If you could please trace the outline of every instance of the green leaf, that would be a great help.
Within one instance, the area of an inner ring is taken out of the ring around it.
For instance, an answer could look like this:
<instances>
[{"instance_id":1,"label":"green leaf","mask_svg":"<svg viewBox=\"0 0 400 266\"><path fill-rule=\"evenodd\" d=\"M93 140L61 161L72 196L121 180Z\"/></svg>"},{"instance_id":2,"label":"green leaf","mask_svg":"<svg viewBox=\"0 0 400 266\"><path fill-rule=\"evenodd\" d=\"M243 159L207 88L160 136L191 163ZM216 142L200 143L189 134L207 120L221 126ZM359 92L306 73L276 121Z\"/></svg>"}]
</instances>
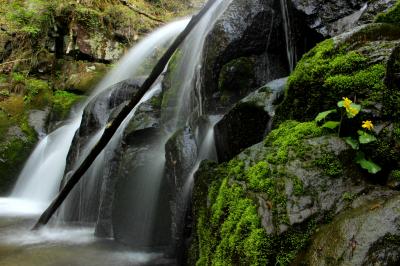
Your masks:
<instances>
[{"instance_id":1,"label":"green leaf","mask_svg":"<svg viewBox=\"0 0 400 266\"><path fill-rule=\"evenodd\" d=\"M375 174L382 170L380 166L369 160L365 159L365 155L361 152L357 154L356 161L361 167L369 172L369 173L374 174Z\"/></svg>"},{"instance_id":2,"label":"green leaf","mask_svg":"<svg viewBox=\"0 0 400 266\"><path fill-rule=\"evenodd\" d=\"M339 101L337 104L338 107L340 108L344 107L344 101Z\"/></svg>"},{"instance_id":3,"label":"green leaf","mask_svg":"<svg viewBox=\"0 0 400 266\"><path fill-rule=\"evenodd\" d=\"M359 149L359 145L358 141L351 137L347 137L343 139L347 142L345 143L349 144L354 150L358 150Z\"/></svg>"},{"instance_id":4,"label":"green leaf","mask_svg":"<svg viewBox=\"0 0 400 266\"><path fill-rule=\"evenodd\" d=\"M322 125L323 128L335 129L336 128L340 125L340 122L334 121L329 121Z\"/></svg>"},{"instance_id":5,"label":"green leaf","mask_svg":"<svg viewBox=\"0 0 400 266\"><path fill-rule=\"evenodd\" d=\"M334 109L333 110L329 110L324 112L319 113L315 119L316 122L319 122L326 118L326 117L330 114L338 112Z\"/></svg>"},{"instance_id":6,"label":"green leaf","mask_svg":"<svg viewBox=\"0 0 400 266\"><path fill-rule=\"evenodd\" d=\"M362 144L367 144L375 141L378 139L373 135L369 134L363 131L359 130L358 132L359 136L359 142Z\"/></svg>"}]
</instances>

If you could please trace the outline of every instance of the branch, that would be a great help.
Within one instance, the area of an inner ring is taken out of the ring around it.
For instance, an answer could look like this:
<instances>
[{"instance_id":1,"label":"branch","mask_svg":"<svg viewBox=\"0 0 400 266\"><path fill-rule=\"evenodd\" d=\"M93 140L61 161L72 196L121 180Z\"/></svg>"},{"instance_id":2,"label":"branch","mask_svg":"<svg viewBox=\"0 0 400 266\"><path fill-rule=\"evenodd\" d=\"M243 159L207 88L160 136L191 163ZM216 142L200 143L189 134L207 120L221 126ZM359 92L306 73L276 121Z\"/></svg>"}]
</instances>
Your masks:
<instances>
[{"instance_id":1,"label":"branch","mask_svg":"<svg viewBox=\"0 0 400 266\"><path fill-rule=\"evenodd\" d=\"M124 120L162 73L174 53L189 34L211 7L216 0L209 0L202 10L195 16L191 20L183 31L175 40L155 66L150 75L145 81L139 90L125 107L121 111L117 116L106 128L102 136L98 142L94 147L89 154L73 174L50 205L39 218L32 230L37 230L46 225L52 216L63 202L91 165L93 162L106 146Z\"/></svg>"},{"instance_id":2,"label":"branch","mask_svg":"<svg viewBox=\"0 0 400 266\"><path fill-rule=\"evenodd\" d=\"M0 63L0 66L14 63L24 61L28 61L32 59L17 59L15 60L6 62Z\"/></svg>"},{"instance_id":3,"label":"branch","mask_svg":"<svg viewBox=\"0 0 400 266\"><path fill-rule=\"evenodd\" d=\"M133 5L131 4L126 0L119 0L122 4L126 6L135 12L144 16L150 19L160 23L164 23L166 22L162 20L157 18L156 17L149 14L139 9Z\"/></svg>"}]
</instances>

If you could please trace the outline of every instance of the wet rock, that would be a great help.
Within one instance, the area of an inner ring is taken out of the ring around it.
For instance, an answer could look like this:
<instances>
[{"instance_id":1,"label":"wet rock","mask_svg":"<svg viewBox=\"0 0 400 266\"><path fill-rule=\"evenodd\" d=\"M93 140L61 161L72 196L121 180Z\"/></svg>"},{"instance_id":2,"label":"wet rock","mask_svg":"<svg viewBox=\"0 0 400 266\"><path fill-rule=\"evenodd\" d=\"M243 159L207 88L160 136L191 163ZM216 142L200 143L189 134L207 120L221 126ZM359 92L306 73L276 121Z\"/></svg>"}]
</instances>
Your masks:
<instances>
[{"instance_id":1,"label":"wet rock","mask_svg":"<svg viewBox=\"0 0 400 266\"><path fill-rule=\"evenodd\" d=\"M326 37L331 37L342 33L356 26L367 23L370 23L374 21L374 17L379 13L388 9L397 2L394 0L382 0L367 2L362 0L348 1L337 1L331 0L327 1L313 0L304 1L298 0L291 0L292 5L291 6L303 14L310 27Z\"/></svg>"},{"instance_id":2,"label":"wet rock","mask_svg":"<svg viewBox=\"0 0 400 266\"><path fill-rule=\"evenodd\" d=\"M57 63L61 69L60 71L65 75L58 76L55 81L55 84L58 88L70 91L79 94L87 94L100 80L104 75L108 69L107 65L100 63L95 63L83 61L75 61L66 59L64 60L58 60Z\"/></svg>"},{"instance_id":3,"label":"wet rock","mask_svg":"<svg viewBox=\"0 0 400 266\"><path fill-rule=\"evenodd\" d=\"M101 188L99 212L96 228L96 235L104 237L113 237L119 242L138 248L142 248L168 245L170 241L171 215L169 203L170 189L165 179L159 178L163 173L164 158L163 147L165 140L161 137L160 122L160 107L156 99L160 97L161 91L157 91L153 97L138 107L134 117L129 121L124 130L111 144L113 148L107 150L105 157L105 172L103 176L103 183ZM121 105L111 114L109 119L113 119ZM150 232L148 235L143 232Z\"/></svg>"},{"instance_id":4,"label":"wet rock","mask_svg":"<svg viewBox=\"0 0 400 266\"><path fill-rule=\"evenodd\" d=\"M65 171L66 174L73 170L76 165L78 160L85 151L87 146L95 135L99 133L102 128L107 124L110 114L119 106L127 101L138 89L143 80L140 79L123 81L112 86L92 100L86 107L83 113L80 127L75 134L67 158L67 163ZM96 169L92 167L88 172L85 177L85 183L81 185L80 188L73 191L69 200L64 209L64 215L63 219L67 221L95 223L97 219L98 213L98 207L100 203L100 189L103 181L102 176L106 173L108 169ZM95 183L89 184L85 184L90 181L93 175L91 171L95 171L95 175L97 170L99 176L95 179ZM103 153L98 160L101 165L101 160L105 160L107 154ZM62 181L61 186L68 180L67 174ZM90 187L91 192L84 191L81 193L80 191ZM84 204L80 204L81 201L88 201ZM87 208L85 211L80 208ZM90 193L90 197L85 195ZM80 213L86 213L83 215Z\"/></svg>"},{"instance_id":5,"label":"wet rock","mask_svg":"<svg viewBox=\"0 0 400 266\"><path fill-rule=\"evenodd\" d=\"M320 228L320 229L313 239L312 243L305 256L300 260L308 265L397 265L400 261L400 251L399 209L400 197L398 193L389 192L384 190L376 189L375 194L373 198L368 198L361 197L357 199L357 203L352 205L350 209L345 211L333 219L331 223Z\"/></svg>"},{"instance_id":6,"label":"wet rock","mask_svg":"<svg viewBox=\"0 0 400 266\"><path fill-rule=\"evenodd\" d=\"M76 39L76 50L67 50L66 54L77 53L81 53L85 59L95 60L101 62L109 62L117 60L121 57L125 50L124 45L117 41L108 38L100 32L91 32L86 28L80 25L76 25L75 29Z\"/></svg>"},{"instance_id":7,"label":"wet rock","mask_svg":"<svg viewBox=\"0 0 400 266\"><path fill-rule=\"evenodd\" d=\"M271 82L252 93L246 97L233 107L215 126L215 139L219 162L228 161L244 149L262 140L269 129L271 119L274 115L276 104L283 92L287 79L276 80Z\"/></svg>"},{"instance_id":8,"label":"wet rock","mask_svg":"<svg viewBox=\"0 0 400 266\"><path fill-rule=\"evenodd\" d=\"M202 73L203 78L202 83L207 108L212 110L219 109L225 110L231 106L227 103L235 102L235 98L242 98L249 92L272 80L289 75L290 67L288 60L289 55L295 61L322 39L322 35L309 27L305 19L304 14L290 5L288 12L291 21L287 21L279 1L261 1L232 1L224 13L217 21L207 37L205 45Z\"/></svg>"},{"instance_id":9,"label":"wet rock","mask_svg":"<svg viewBox=\"0 0 400 266\"><path fill-rule=\"evenodd\" d=\"M189 187L187 182L196 161L198 153L198 148L194 136L189 127L177 131L167 142L165 146L166 154L166 177L170 186L171 196L170 206L172 214L172 224L171 233L173 240L172 246L174 247L174 253L179 257L183 252L184 235L183 232L186 213L189 207L187 199L190 187Z\"/></svg>"},{"instance_id":10,"label":"wet rock","mask_svg":"<svg viewBox=\"0 0 400 266\"><path fill-rule=\"evenodd\" d=\"M29 114L29 123L31 127L35 130L39 137L43 137L46 133L46 126L47 118L49 114L49 109L44 109L46 110L31 110Z\"/></svg>"}]
</instances>

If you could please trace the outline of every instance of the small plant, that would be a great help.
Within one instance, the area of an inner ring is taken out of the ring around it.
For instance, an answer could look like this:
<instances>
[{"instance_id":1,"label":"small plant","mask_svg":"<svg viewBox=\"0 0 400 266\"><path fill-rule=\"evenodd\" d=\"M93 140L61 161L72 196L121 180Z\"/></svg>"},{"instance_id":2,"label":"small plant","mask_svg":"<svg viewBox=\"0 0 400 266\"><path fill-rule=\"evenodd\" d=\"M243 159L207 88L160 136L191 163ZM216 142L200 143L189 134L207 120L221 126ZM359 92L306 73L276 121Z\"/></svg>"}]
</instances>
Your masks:
<instances>
[{"instance_id":1,"label":"small plant","mask_svg":"<svg viewBox=\"0 0 400 266\"><path fill-rule=\"evenodd\" d=\"M361 145L370 143L376 141L377 139L372 133L374 126L371 120L367 120L362 122L361 129L357 131L358 139L350 136L342 138L355 150L358 150L355 158L355 162L370 173L375 174L381 171L381 167L370 160L367 159L364 152L361 149ZM338 129L338 135L340 138L341 129L344 119L352 119L358 115L362 109L361 105L356 104L352 101L346 97L345 97L340 101L336 104L340 109L340 121L325 121L325 120L330 114L337 113L337 109L334 109L319 113L315 119L317 123L324 121L321 127L333 130Z\"/></svg>"}]
</instances>

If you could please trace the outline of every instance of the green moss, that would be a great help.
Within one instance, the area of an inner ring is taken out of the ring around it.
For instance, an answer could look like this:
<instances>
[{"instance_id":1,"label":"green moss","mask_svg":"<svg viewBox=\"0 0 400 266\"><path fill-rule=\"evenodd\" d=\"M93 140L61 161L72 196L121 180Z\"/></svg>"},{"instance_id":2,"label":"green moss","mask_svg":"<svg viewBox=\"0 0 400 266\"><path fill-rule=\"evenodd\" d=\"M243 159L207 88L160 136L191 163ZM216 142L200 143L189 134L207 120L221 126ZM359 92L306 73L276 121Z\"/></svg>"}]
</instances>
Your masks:
<instances>
[{"instance_id":1,"label":"green moss","mask_svg":"<svg viewBox=\"0 0 400 266\"><path fill-rule=\"evenodd\" d=\"M394 178L393 179L400 182L400 170L395 170L393 171L392 171L390 175Z\"/></svg>"},{"instance_id":2,"label":"green moss","mask_svg":"<svg viewBox=\"0 0 400 266\"><path fill-rule=\"evenodd\" d=\"M197 228L199 239L200 257L195 265L266 265L268 262L268 254L272 251L269 249L271 242L261 225L260 220L257 214L256 207L252 200L248 199L243 188L237 184L229 184L228 180L226 177L221 183L215 182L212 187L211 191L216 192L215 186L219 188L217 195L211 195L211 198L216 198L212 203L209 215L211 219L209 219L206 210L202 211L197 224Z\"/></svg>"},{"instance_id":3,"label":"green moss","mask_svg":"<svg viewBox=\"0 0 400 266\"><path fill-rule=\"evenodd\" d=\"M301 121L313 120L318 113L333 108L342 97L354 97L366 107L376 108L377 103L384 104L384 108L377 111L389 117L396 117L398 100L388 89L385 83L387 64L382 51L388 51L394 48L394 44L388 41L396 40L400 33L400 27L387 24L374 24L364 28L353 34L345 40L337 40L329 39L319 44L309 52L304 55L289 78L283 103L277 108L274 127L286 120L291 119ZM390 98L397 102L392 104L387 103ZM377 49L378 45L382 45L382 49Z\"/></svg>"},{"instance_id":4,"label":"green moss","mask_svg":"<svg viewBox=\"0 0 400 266\"><path fill-rule=\"evenodd\" d=\"M313 122L300 123L295 121L286 121L277 129L272 131L265 140L265 145L272 147L273 151L267 155L267 161L271 163L284 163L288 161L291 151L293 151L295 155L300 154L304 154L306 148L303 144L303 140L309 138L317 137L323 135L323 130L319 127Z\"/></svg>"},{"instance_id":5,"label":"green moss","mask_svg":"<svg viewBox=\"0 0 400 266\"><path fill-rule=\"evenodd\" d=\"M295 176L292 176L291 178L293 182L293 189L294 195L299 196L304 194L304 187L303 182L300 180L301 179Z\"/></svg>"},{"instance_id":6,"label":"green moss","mask_svg":"<svg viewBox=\"0 0 400 266\"><path fill-rule=\"evenodd\" d=\"M400 2L397 2L394 7L393 7L386 12L380 14L376 17L375 22L386 23L391 23L400 25Z\"/></svg>"},{"instance_id":7,"label":"green moss","mask_svg":"<svg viewBox=\"0 0 400 266\"><path fill-rule=\"evenodd\" d=\"M66 119L69 114L71 107L78 101L84 97L75 94L64 91L57 91L54 93L53 100L53 110L60 119Z\"/></svg>"},{"instance_id":8,"label":"green moss","mask_svg":"<svg viewBox=\"0 0 400 266\"><path fill-rule=\"evenodd\" d=\"M345 192L344 194L343 192L342 199L347 202L352 202L357 196L356 194L349 192Z\"/></svg>"},{"instance_id":9,"label":"green moss","mask_svg":"<svg viewBox=\"0 0 400 266\"><path fill-rule=\"evenodd\" d=\"M4 194L10 190L15 182L18 175L21 170L24 163L30 154L31 150L32 150L37 139L35 131L30 127L25 117L20 122L19 127L25 135L24 137L13 137L5 139L0 142L0 171L1 175L0 180L0 194ZM0 130L4 126L0 125Z\"/></svg>"},{"instance_id":10,"label":"green moss","mask_svg":"<svg viewBox=\"0 0 400 266\"><path fill-rule=\"evenodd\" d=\"M281 266L288 265L292 265L293 260L295 259L299 252L305 248L309 243L312 236L316 230L317 226L316 222L312 218L304 226L298 227L294 227L286 233L281 236L277 246L279 251L276 256L276 261L275 265L279 265Z\"/></svg>"},{"instance_id":11,"label":"green moss","mask_svg":"<svg viewBox=\"0 0 400 266\"><path fill-rule=\"evenodd\" d=\"M337 97L338 90L342 95L352 95L355 91L363 95L370 93L373 96L371 100L382 102L381 96L386 88L384 83L384 79L386 71L385 66L378 64L370 67L364 70L361 70L348 75L349 74L341 74L330 76L326 78L323 87L331 93L328 94L330 98Z\"/></svg>"},{"instance_id":12,"label":"green moss","mask_svg":"<svg viewBox=\"0 0 400 266\"><path fill-rule=\"evenodd\" d=\"M314 166L318 167L320 169L327 175L332 177L336 177L340 176L343 172L343 167L341 162L334 153L322 153L321 156L317 157L313 162Z\"/></svg>"}]
</instances>

